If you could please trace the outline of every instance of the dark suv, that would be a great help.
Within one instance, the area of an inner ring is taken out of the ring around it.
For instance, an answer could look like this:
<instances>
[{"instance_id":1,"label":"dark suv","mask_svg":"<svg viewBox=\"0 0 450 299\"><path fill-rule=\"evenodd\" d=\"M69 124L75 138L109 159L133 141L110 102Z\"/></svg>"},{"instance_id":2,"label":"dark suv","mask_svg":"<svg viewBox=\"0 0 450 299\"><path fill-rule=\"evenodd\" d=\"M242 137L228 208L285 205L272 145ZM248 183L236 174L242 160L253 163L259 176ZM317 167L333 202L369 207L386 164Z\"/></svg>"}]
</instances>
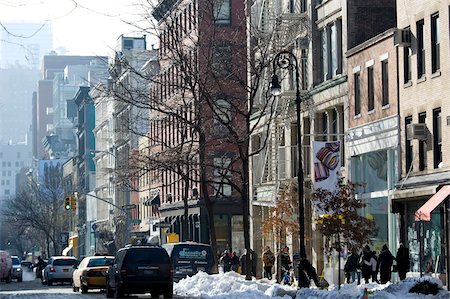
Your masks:
<instances>
[{"instance_id":1,"label":"dark suv","mask_svg":"<svg viewBox=\"0 0 450 299\"><path fill-rule=\"evenodd\" d=\"M165 298L173 298L173 268L168 254L165 249L159 246L143 245L138 245L134 246L127 246L119 250L116 254L114 260L108 269L106 280L106 298L121 297L125 294L141 294L151 292L152 297L156 297L163 294Z\"/></svg>"}]
</instances>

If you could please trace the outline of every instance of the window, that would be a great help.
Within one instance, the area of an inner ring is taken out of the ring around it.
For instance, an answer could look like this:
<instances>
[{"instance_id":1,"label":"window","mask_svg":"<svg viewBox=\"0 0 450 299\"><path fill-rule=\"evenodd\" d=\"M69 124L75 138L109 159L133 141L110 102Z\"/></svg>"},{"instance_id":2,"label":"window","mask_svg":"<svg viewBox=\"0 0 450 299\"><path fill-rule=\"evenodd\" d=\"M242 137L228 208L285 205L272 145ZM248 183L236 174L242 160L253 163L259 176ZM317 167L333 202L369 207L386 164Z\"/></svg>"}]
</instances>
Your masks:
<instances>
[{"instance_id":1,"label":"window","mask_svg":"<svg viewBox=\"0 0 450 299\"><path fill-rule=\"evenodd\" d=\"M426 148L426 140L419 140L419 171L422 171L426 169L427 167L427 158L426 153L427 155ZM418 117L419 123L426 123L426 112L421 112Z\"/></svg>"},{"instance_id":2,"label":"window","mask_svg":"<svg viewBox=\"0 0 450 299\"><path fill-rule=\"evenodd\" d=\"M231 105L227 100L223 99L219 99L215 101L215 109L213 117L214 125L215 128L223 128L223 126L225 126L230 122L232 117L231 112Z\"/></svg>"},{"instance_id":3,"label":"window","mask_svg":"<svg viewBox=\"0 0 450 299\"><path fill-rule=\"evenodd\" d=\"M404 47L403 50L403 56L404 76L404 84L408 83L410 82L412 77L411 70L411 60L412 52L411 47ZM406 30L410 30L410 28L408 27L404 29Z\"/></svg>"},{"instance_id":4,"label":"window","mask_svg":"<svg viewBox=\"0 0 450 299\"><path fill-rule=\"evenodd\" d=\"M368 92L368 111L370 111L374 110L374 72L373 67L369 67L367 68Z\"/></svg>"},{"instance_id":5,"label":"window","mask_svg":"<svg viewBox=\"0 0 450 299\"><path fill-rule=\"evenodd\" d=\"M320 78L321 82L331 78L337 74L342 74L342 24L340 18L333 23L329 24L323 28L320 32Z\"/></svg>"},{"instance_id":6,"label":"window","mask_svg":"<svg viewBox=\"0 0 450 299\"><path fill-rule=\"evenodd\" d=\"M219 158L214 158L214 191L216 195L220 197L225 196L231 196L231 187L228 182L230 180L231 176L230 168L231 160L230 158L223 157Z\"/></svg>"},{"instance_id":7,"label":"window","mask_svg":"<svg viewBox=\"0 0 450 299\"><path fill-rule=\"evenodd\" d=\"M435 14L431 16L431 45L432 73L434 73L440 69L440 46L439 25L439 14Z\"/></svg>"},{"instance_id":8,"label":"window","mask_svg":"<svg viewBox=\"0 0 450 299\"><path fill-rule=\"evenodd\" d=\"M320 62L320 80L325 82L328 70L328 69L327 40L327 34L326 29L323 29L320 33L320 39L321 37L320 44L321 49Z\"/></svg>"},{"instance_id":9,"label":"window","mask_svg":"<svg viewBox=\"0 0 450 299\"><path fill-rule=\"evenodd\" d=\"M417 37L417 65L418 79L422 78L425 74L425 59L424 38L424 20L422 19L416 23Z\"/></svg>"},{"instance_id":10,"label":"window","mask_svg":"<svg viewBox=\"0 0 450 299\"><path fill-rule=\"evenodd\" d=\"M407 138L406 133L405 135L405 164L406 168L405 170L407 174L413 169L412 159L413 157L413 150L412 141ZM412 123L412 116L407 116L409 117L405 117L405 133L407 130L407 126Z\"/></svg>"},{"instance_id":11,"label":"window","mask_svg":"<svg viewBox=\"0 0 450 299\"><path fill-rule=\"evenodd\" d=\"M232 54L231 47L227 46L218 46L213 48L212 65L212 69L214 74L217 76L225 77L230 75L232 72Z\"/></svg>"},{"instance_id":12,"label":"window","mask_svg":"<svg viewBox=\"0 0 450 299\"><path fill-rule=\"evenodd\" d=\"M355 116L360 114L361 113L361 109L360 86L360 73L358 72L354 74L354 94L355 100L354 104L355 112Z\"/></svg>"},{"instance_id":13,"label":"window","mask_svg":"<svg viewBox=\"0 0 450 299\"><path fill-rule=\"evenodd\" d=\"M438 108L433 110L433 148L434 164L434 168L438 168L440 163L442 162L442 138L441 117L441 108Z\"/></svg>"},{"instance_id":14,"label":"window","mask_svg":"<svg viewBox=\"0 0 450 299\"><path fill-rule=\"evenodd\" d=\"M214 0L213 7L214 16L214 20L215 24L222 24L220 25L226 24L230 24L231 19L230 6L230 0Z\"/></svg>"},{"instance_id":15,"label":"window","mask_svg":"<svg viewBox=\"0 0 450 299\"><path fill-rule=\"evenodd\" d=\"M388 66L388 62L389 61L385 60L381 62L382 80L382 106L385 106L389 104L389 85Z\"/></svg>"}]
</instances>

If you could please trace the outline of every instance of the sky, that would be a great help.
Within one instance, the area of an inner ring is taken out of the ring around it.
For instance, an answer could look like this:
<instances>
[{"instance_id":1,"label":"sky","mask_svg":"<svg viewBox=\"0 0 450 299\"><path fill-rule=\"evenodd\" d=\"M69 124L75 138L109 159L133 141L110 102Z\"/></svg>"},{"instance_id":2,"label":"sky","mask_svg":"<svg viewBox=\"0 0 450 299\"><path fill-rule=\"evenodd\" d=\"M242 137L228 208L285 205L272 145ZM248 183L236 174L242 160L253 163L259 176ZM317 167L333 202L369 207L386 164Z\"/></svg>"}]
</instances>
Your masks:
<instances>
[{"instance_id":1,"label":"sky","mask_svg":"<svg viewBox=\"0 0 450 299\"><path fill-rule=\"evenodd\" d=\"M140 4L145 3L145 0L0 0L0 19L1 23L10 22L46 22L51 21L53 25L55 49L63 47L68 51L66 55L109 55L115 47L117 40L121 34L128 36L141 36L145 34L136 27L125 23L137 24L142 18L141 14L145 11ZM155 42L151 39L147 33L148 45Z\"/></svg>"}]
</instances>

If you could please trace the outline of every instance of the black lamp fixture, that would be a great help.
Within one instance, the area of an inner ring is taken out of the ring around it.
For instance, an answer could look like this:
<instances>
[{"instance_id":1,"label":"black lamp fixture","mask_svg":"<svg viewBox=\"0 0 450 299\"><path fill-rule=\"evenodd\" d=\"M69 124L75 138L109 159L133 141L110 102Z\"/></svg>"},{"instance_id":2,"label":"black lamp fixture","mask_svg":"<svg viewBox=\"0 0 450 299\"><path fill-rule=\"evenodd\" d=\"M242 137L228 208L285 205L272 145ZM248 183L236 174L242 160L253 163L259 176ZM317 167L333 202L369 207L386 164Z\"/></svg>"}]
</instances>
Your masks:
<instances>
[{"instance_id":1,"label":"black lamp fixture","mask_svg":"<svg viewBox=\"0 0 450 299\"><path fill-rule=\"evenodd\" d=\"M305 265L310 265L310 264L306 257L305 236L305 223L304 192L304 180L302 162L301 135L301 102L302 100L300 92L299 71L297 57L291 52L284 50L278 53L277 53L273 61L273 74L271 80L271 91L274 96L281 95L281 86L278 77L275 72L277 68L282 69L295 69L295 80L296 96L295 100L296 106L297 135L298 153L298 170L297 179L298 189L297 187L298 195L298 211L299 233L299 247L300 255L299 272L305 270ZM304 287L310 284L306 280L304 275L299 275L299 287Z\"/></svg>"}]
</instances>

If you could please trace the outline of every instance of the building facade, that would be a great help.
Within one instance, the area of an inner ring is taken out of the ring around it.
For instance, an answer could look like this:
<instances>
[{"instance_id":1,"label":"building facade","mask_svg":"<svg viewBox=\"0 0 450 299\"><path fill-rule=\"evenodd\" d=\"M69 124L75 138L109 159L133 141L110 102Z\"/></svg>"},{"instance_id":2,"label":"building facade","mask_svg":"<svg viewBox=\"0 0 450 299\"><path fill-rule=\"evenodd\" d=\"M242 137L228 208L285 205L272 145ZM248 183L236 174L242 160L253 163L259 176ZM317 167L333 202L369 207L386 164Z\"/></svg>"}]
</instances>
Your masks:
<instances>
[{"instance_id":1,"label":"building facade","mask_svg":"<svg viewBox=\"0 0 450 299\"><path fill-rule=\"evenodd\" d=\"M150 129L150 151L158 164L166 160L167 166L152 169L151 189L159 189L161 222L168 225L163 229L182 241L189 240L210 243L210 232L216 235L217 250L222 251L230 247L239 254L244 250L244 231L242 198L230 182L239 182L238 173L242 167L239 161L238 148L226 138L227 128L225 122L232 126L243 126L242 134L247 134L244 124L238 113L239 107L246 106L246 89L238 87L246 84L246 30L244 1L238 0L215 2L201 1L159 1L152 13L157 20L160 34L160 47L159 51L161 71L154 81L158 82L150 96L158 106L152 110ZM176 154L176 159L169 159L172 150Z\"/></svg>"},{"instance_id":2,"label":"building facade","mask_svg":"<svg viewBox=\"0 0 450 299\"><path fill-rule=\"evenodd\" d=\"M401 177L393 196L394 212L398 213L400 224L400 240L409 247L413 262L411 271L424 273L428 262L440 274L447 274L440 278L449 285L448 267L449 263L448 246L449 235L448 222L448 187L450 179L449 156L449 121L450 109L448 101L449 87L448 83L449 77L449 3L445 1L411 1L406 10L402 3L397 3L397 26L400 31L397 40L399 60L400 133L401 155ZM421 208L426 202L432 205L429 209Z\"/></svg>"}]
</instances>

